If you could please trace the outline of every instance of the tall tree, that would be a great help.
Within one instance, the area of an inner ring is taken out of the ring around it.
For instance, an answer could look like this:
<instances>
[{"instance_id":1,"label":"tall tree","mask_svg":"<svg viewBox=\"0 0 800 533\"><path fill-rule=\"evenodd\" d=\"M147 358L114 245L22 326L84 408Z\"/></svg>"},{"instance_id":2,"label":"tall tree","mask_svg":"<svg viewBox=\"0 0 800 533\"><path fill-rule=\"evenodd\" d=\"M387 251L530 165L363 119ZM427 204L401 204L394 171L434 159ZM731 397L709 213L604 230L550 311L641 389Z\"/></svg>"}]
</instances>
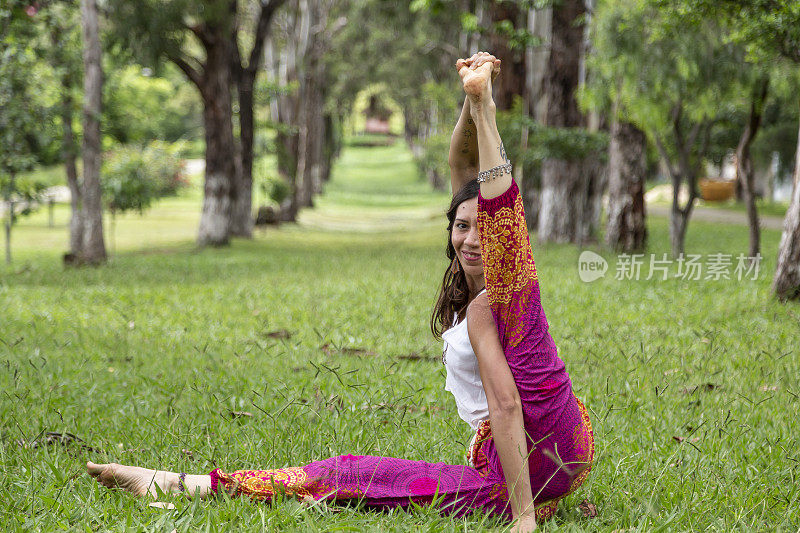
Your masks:
<instances>
[{"instance_id":1,"label":"tall tree","mask_svg":"<svg viewBox=\"0 0 800 533\"><path fill-rule=\"evenodd\" d=\"M680 32L668 32L673 22L671 12L651 0L620 0L601 3L596 10L594 23L601 28L593 42L592 64L603 73L593 80L605 91L606 101L620 101L625 118L644 131L655 145L670 175L673 191L670 219L670 238L672 253L676 257L683 253L688 222L699 194L698 183L704 160L708 153L712 129L717 123L722 112L721 99L729 97L736 84L736 51L724 43L713 19L695 27L681 28ZM679 192L684 185L688 187L688 200L681 206Z\"/></svg>"},{"instance_id":2,"label":"tall tree","mask_svg":"<svg viewBox=\"0 0 800 533\"><path fill-rule=\"evenodd\" d=\"M630 122L620 118L614 112L609 146L608 191L608 209L605 241L608 246L628 253L645 250L647 235L644 191L646 176L646 137L643 131Z\"/></svg>"},{"instance_id":3,"label":"tall tree","mask_svg":"<svg viewBox=\"0 0 800 533\"><path fill-rule=\"evenodd\" d=\"M671 10L676 20L695 23L710 18L724 19L730 31L729 38L746 46L752 61L766 65L778 59L787 61L796 68L800 65L800 11L796 2L778 2L770 0L713 0L673 1L659 0L665 7ZM776 271L773 280L772 288L779 300L800 299L800 135L799 131L793 176L793 185L789 207L786 214L778 252ZM756 90L755 100L760 99Z\"/></svg>"},{"instance_id":4,"label":"tall tree","mask_svg":"<svg viewBox=\"0 0 800 533\"><path fill-rule=\"evenodd\" d=\"M270 31L272 20L277 10L287 0L261 0L252 37L253 42L246 64L243 60L239 39L240 31L234 31L231 37L232 59L231 68L238 96L240 143L240 172L236 173L236 185L233 189L232 201L231 234L236 236L251 237L253 224L252 209L252 196L255 125L254 114L254 89L264 54L264 46Z\"/></svg>"},{"instance_id":5,"label":"tall tree","mask_svg":"<svg viewBox=\"0 0 800 533\"><path fill-rule=\"evenodd\" d=\"M736 150L737 174L737 182L741 184L742 194L746 207L749 225L749 257L754 258L760 255L760 231L754 187L754 172L751 154L751 146L760 128L768 94L770 81L769 74L762 74L758 78L751 82L748 97L748 108L747 121L742 131Z\"/></svg>"},{"instance_id":6,"label":"tall tree","mask_svg":"<svg viewBox=\"0 0 800 533\"><path fill-rule=\"evenodd\" d=\"M541 201L538 223L538 236L541 241L584 243L592 239L595 226L599 221L598 202L604 186L605 173L602 166L593 158L580 158L550 157L543 162ZM565 0L552 8L550 51L544 83L544 90L547 101L547 111L544 118L546 126L553 128L577 128L585 125L585 119L578 107L576 93L579 85L584 37L584 23L586 8L583 0Z\"/></svg>"},{"instance_id":7,"label":"tall tree","mask_svg":"<svg viewBox=\"0 0 800 533\"><path fill-rule=\"evenodd\" d=\"M591 28L592 41L600 51L587 56L586 64L591 73L585 90L582 94L583 103L594 111L607 114L611 119L608 171L608 206L605 241L608 246L620 251L631 252L643 250L646 245L647 235L644 193L646 174L647 141L645 132L634 123L624 97L623 85L620 80L626 77L636 78L642 57L636 53L642 46L636 39L641 35L620 30L617 16L602 2L599 7L601 11L600 16L593 18ZM610 63L605 55L609 49L617 60Z\"/></svg>"},{"instance_id":8,"label":"tall tree","mask_svg":"<svg viewBox=\"0 0 800 533\"><path fill-rule=\"evenodd\" d=\"M493 86L493 97L499 111L511 109L515 97L527 98L525 52L530 36L527 30L527 12L516 2L495 0L488 3L488 7L492 24L489 32L487 49L502 61L502 74Z\"/></svg>"},{"instance_id":9,"label":"tall tree","mask_svg":"<svg viewBox=\"0 0 800 533\"><path fill-rule=\"evenodd\" d=\"M142 51L141 58L157 65L162 58L173 62L197 88L203 102L203 117L206 146L206 161L203 208L198 233L198 244L218 246L228 244L231 235L249 235L252 224L248 219L251 215L253 114L252 107L252 91L259 68L260 57L272 16L282 0L261 2L253 38L254 46L245 65L241 62L243 55L238 47L241 38L239 21L240 7L238 0L205 0L198 2L187 0L119 0L111 14L115 21L116 33L133 49ZM236 89L240 102L240 131L244 136L241 144L237 143L234 133L233 93Z\"/></svg>"},{"instance_id":10,"label":"tall tree","mask_svg":"<svg viewBox=\"0 0 800 533\"><path fill-rule=\"evenodd\" d=\"M83 162L83 188L82 192L84 235L80 259L87 264L98 264L106 261L106 252L103 234L102 197L100 182L101 148L100 120L102 109L102 72L98 17L96 0L81 0L81 16L83 35L84 79L83 136L82 158Z\"/></svg>"},{"instance_id":11,"label":"tall tree","mask_svg":"<svg viewBox=\"0 0 800 533\"><path fill-rule=\"evenodd\" d=\"M62 125L62 158L70 194L71 214L69 228L69 250L64 259L69 262L79 260L82 254L84 227L82 201L82 185L78 175L76 162L78 153L77 142L73 127L76 104L74 94L80 79L80 28L79 9L75 2L69 0L60 2L54 2L41 11L47 43L43 43L43 55L54 69L60 83L59 92L60 103L58 107Z\"/></svg>"},{"instance_id":12,"label":"tall tree","mask_svg":"<svg viewBox=\"0 0 800 533\"><path fill-rule=\"evenodd\" d=\"M45 109L35 98L35 91L44 89L31 84L30 73L33 69L35 58L34 54L21 35L3 36L2 42L5 47L0 54L0 193L4 202L5 255L7 263L11 263L12 258L11 235L13 226L19 214L26 212L36 198L36 189L20 182L17 175L22 171L28 170L33 166L35 159L30 139L45 119Z\"/></svg>"}]
</instances>

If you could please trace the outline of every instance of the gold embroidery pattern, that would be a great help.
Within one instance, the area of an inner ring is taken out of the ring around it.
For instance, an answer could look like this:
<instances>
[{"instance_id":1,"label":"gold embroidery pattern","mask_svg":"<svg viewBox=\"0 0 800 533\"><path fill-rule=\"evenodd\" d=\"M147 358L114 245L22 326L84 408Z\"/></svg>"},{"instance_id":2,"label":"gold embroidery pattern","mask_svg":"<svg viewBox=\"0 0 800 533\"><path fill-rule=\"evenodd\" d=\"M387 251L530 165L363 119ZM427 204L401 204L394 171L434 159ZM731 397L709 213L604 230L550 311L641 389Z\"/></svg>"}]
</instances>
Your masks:
<instances>
[{"instance_id":1,"label":"gold embroidery pattern","mask_svg":"<svg viewBox=\"0 0 800 533\"><path fill-rule=\"evenodd\" d=\"M573 481L567 494L571 493L577 489L585 480L592 469L595 451L595 446L592 425L588 412L584 404L576 397L576 401L581 415L582 424L575 429L574 440L585 452L584 456L587 467L580 472Z\"/></svg>"},{"instance_id":2,"label":"gold embroidery pattern","mask_svg":"<svg viewBox=\"0 0 800 533\"><path fill-rule=\"evenodd\" d=\"M472 464L474 468L480 472L481 476L485 478L490 472L488 468L488 460L483 450L482 444L491 438L490 420L484 420L479 425L476 437L473 444L467 453L468 461Z\"/></svg>"},{"instance_id":3,"label":"gold embroidery pattern","mask_svg":"<svg viewBox=\"0 0 800 533\"><path fill-rule=\"evenodd\" d=\"M271 499L275 493L281 492L289 495L304 496L312 496L307 484L308 476L304 469L300 467L270 470L244 470L236 471L230 474L220 473L220 479L224 484L237 492L245 493L256 499Z\"/></svg>"},{"instance_id":4,"label":"gold embroidery pattern","mask_svg":"<svg viewBox=\"0 0 800 533\"><path fill-rule=\"evenodd\" d=\"M478 224L481 241L484 273L489 302L493 310L505 323L505 336L512 347L518 345L524 335L525 320L530 317L529 309L538 277L525 221L523 204L521 196L517 190L513 208L501 207L491 217L485 210L478 210Z\"/></svg>"},{"instance_id":5,"label":"gold embroidery pattern","mask_svg":"<svg viewBox=\"0 0 800 533\"><path fill-rule=\"evenodd\" d=\"M537 522L541 522L553 518L555 515L560 499L554 499L556 500L551 500L538 505L535 508L535 513Z\"/></svg>"}]
</instances>

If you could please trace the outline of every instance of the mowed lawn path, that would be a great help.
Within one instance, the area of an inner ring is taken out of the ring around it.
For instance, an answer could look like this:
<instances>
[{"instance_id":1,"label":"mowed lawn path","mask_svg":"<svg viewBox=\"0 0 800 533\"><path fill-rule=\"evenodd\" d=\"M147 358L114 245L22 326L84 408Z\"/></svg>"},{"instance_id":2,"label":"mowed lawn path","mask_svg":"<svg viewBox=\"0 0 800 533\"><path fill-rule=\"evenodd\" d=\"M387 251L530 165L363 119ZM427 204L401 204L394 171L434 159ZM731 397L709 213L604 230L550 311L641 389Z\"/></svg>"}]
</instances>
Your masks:
<instances>
[{"instance_id":1,"label":"mowed lawn path","mask_svg":"<svg viewBox=\"0 0 800 533\"><path fill-rule=\"evenodd\" d=\"M15 264L0 268L0 423L0 519L7 530L135 530L462 531L504 527L479 513L462 520L443 518L429 508L384 513L332 506L307 507L285 498L268 505L243 499L173 500L175 511L155 509L127 494L101 489L82 471L85 460L113 461L188 472L297 465L336 454L370 454L462 463L471 434L444 387L441 347L428 330L430 312L445 265L444 251L446 194L434 194L417 176L408 151L398 144L390 148L347 148L315 209L302 212L299 224L257 231L253 241L236 240L229 248L196 250L193 243L201 204L198 188L161 202L145 214L119 217L116 233L117 252L106 267L66 271L59 262L66 243L66 208L56 210L56 228L48 228L46 211L24 220L15 228ZM775 303L769 291L780 233L763 231L764 260L757 279L692 279L648 277L645 263L640 280L615 280L616 253L591 247L610 263L605 277L587 284L578 278L579 247L568 245L533 246L550 331L568 368L577 394L591 410L597 449L596 464L585 485L565 501L547 531L798 530L800 460L797 415L800 405L800 307ZM691 222L686 252L703 255L746 253L747 227ZM649 253L668 252L667 219L651 218ZM43 439L44 432L71 433L84 441L63 442ZM586 519L577 507L585 499L597 506L598 517Z\"/></svg>"}]
</instances>

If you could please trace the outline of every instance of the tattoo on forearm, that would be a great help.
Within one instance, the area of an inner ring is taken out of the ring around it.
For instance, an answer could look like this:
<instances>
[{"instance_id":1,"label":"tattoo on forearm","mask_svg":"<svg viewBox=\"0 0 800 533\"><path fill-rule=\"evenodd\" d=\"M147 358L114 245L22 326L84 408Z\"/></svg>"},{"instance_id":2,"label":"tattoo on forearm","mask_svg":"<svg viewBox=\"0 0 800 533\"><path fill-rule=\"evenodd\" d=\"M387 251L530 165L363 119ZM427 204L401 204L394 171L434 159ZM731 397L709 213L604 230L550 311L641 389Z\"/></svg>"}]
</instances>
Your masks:
<instances>
[{"instance_id":1,"label":"tattoo on forearm","mask_svg":"<svg viewBox=\"0 0 800 533\"><path fill-rule=\"evenodd\" d=\"M469 153L470 139L472 135L471 131L467 129L468 130L464 130L464 135L465 139L463 143L463 148L461 151L462 154L466 154Z\"/></svg>"},{"instance_id":2,"label":"tattoo on forearm","mask_svg":"<svg viewBox=\"0 0 800 533\"><path fill-rule=\"evenodd\" d=\"M473 119L469 118L467 120L468 124L470 124L470 125L474 124Z\"/></svg>"}]
</instances>

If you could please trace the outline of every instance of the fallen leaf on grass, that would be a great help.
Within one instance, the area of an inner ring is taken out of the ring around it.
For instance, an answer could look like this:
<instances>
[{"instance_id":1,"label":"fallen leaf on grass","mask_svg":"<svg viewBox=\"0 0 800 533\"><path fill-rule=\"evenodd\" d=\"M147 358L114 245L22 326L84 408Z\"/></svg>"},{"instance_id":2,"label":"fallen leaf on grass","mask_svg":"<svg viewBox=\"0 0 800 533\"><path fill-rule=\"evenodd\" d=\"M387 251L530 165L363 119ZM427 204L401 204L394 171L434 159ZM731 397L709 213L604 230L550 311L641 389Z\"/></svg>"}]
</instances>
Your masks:
<instances>
[{"instance_id":1,"label":"fallen leaf on grass","mask_svg":"<svg viewBox=\"0 0 800 533\"><path fill-rule=\"evenodd\" d=\"M408 412L426 412L435 413L443 410L443 408L439 406L435 405L429 406L423 406L421 407L412 405L407 407Z\"/></svg>"},{"instance_id":2,"label":"fallen leaf on grass","mask_svg":"<svg viewBox=\"0 0 800 533\"><path fill-rule=\"evenodd\" d=\"M685 387L680 390L684 394L691 394L698 390L700 391L709 392L715 390L718 386L712 383L708 382L703 384L698 385L692 388Z\"/></svg>"},{"instance_id":3,"label":"fallen leaf on grass","mask_svg":"<svg viewBox=\"0 0 800 533\"><path fill-rule=\"evenodd\" d=\"M392 405L385 402L381 402L377 404L362 404L361 409L364 410L376 410L393 409Z\"/></svg>"},{"instance_id":4,"label":"fallen leaf on grass","mask_svg":"<svg viewBox=\"0 0 800 533\"><path fill-rule=\"evenodd\" d=\"M175 509L175 505L169 502L153 502L149 503L149 507L164 509Z\"/></svg>"},{"instance_id":5,"label":"fallen leaf on grass","mask_svg":"<svg viewBox=\"0 0 800 533\"><path fill-rule=\"evenodd\" d=\"M81 438L71 433L46 432L28 443L21 439L17 441L18 445L26 449L35 449L42 446L47 446L59 444L65 446L71 444L76 444L81 448L93 452L99 452L101 451L86 444Z\"/></svg>"},{"instance_id":6,"label":"fallen leaf on grass","mask_svg":"<svg viewBox=\"0 0 800 533\"><path fill-rule=\"evenodd\" d=\"M686 440L686 437L676 436L671 437L676 441L680 443ZM693 443L700 441L699 440L701 439L698 437L694 437L688 440Z\"/></svg>"},{"instance_id":7,"label":"fallen leaf on grass","mask_svg":"<svg viewBox=\"0 0 800 533\"><path fill-rule=\"evenodd\" d=\"M319 347L326 355L331 355L336 352L347 355L362 356L374 356L378 354L373 351L358 347L337 347L333 346L329 343L325 343Z\"/></svg>"},{"instance_id":8,"label":"fallen leaf on grass","mask_svg":"<svg viewBox=\"0 0 800 533\"><path fill-rule=\"evenodd\" d=\"M403 360L409 360L413 361L420 360L434 360L438 358L434 357L423 355L417 352L413 352L408 354L398 356L397 358Z\"/></svg>"},{"instance_id":9,"label":"fallen leaf on grass","mask_svg":"<svg viewBox=\"0 0 800 533\"><path fill-rule=\"evenodd\" d=\"M373 351L362 348L354 347L344 347L341 351L347 355L368 356L374 356L378 354Z\"/></svg>"},{"instance_id":10,"label":"fallen leaf on grass","mask_svg":"<svg viewBox=\"0 0 800 533\"><path fill-rule=\"evenodd\" d=\"M777 391L778 388L777 385L770 386L766 385L762 385L759 390L763 392L772 392Z\"/></svg>"},{"instance_id":11,"label":"fallen leaf on grass","mask_svg":"<svg viewBox=\"0 0 800 533\"><path fill-rule=\"evenodd\" d=\"M288 339L292 337L292 333L285 329L281 329L266 333L266 337L276 339Z\"/></svg>"},{"instance_id":12,"label":"fallen leaf on grass","mask_svg":"<svg viewBox=\"0 0 800 533\"><path fill-rule=\"evenodd\" d=\"M582 513L584 517L589 518L595 518L598 513L595 505L587 500L584 499L578 506L579 509Z\"/></svg>"}]
</instances>

